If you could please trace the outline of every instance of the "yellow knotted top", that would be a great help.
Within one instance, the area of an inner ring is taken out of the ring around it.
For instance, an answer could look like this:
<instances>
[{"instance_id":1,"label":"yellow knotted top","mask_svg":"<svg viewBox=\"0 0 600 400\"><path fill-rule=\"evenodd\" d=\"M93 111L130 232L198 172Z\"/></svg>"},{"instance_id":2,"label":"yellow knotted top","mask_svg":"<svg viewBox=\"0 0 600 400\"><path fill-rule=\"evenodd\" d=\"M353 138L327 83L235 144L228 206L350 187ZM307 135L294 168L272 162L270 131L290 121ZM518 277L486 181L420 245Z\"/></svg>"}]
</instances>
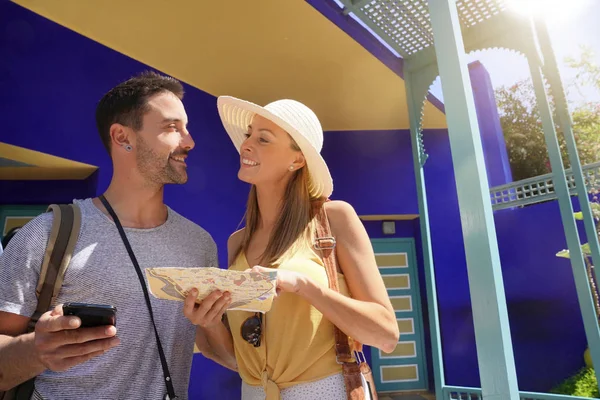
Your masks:
<instances>
[{"instance_id":1,"label":"yellow knotted top","mask_svg":"<svg viewBox=\"0 0 600 400\"><path fill-rule=\"evenodd\" d=\"M228 311L227 314L232 334L239 373L243 381L252 386L263 386L267 395L267 400L276 400L280 398L279 390L297 384L315 381L341 372L341 366L336 362L334 326L323 314L300 296L292 293L281 293L273 302L271 310L263 317L263 333L260 347L255 348L241 337L241 327L245 320L255 314L251 312L239 311ZM301 250L290 259L280 265L278 269L298 272L306 275L324 287L328 287L328 279L324 265L320 257L311 250ZM229 269L241 271L250 268L242 250ZM339 292L349 297L349 292L343 275L338 273Z\"/></svg>"}]
</instances>

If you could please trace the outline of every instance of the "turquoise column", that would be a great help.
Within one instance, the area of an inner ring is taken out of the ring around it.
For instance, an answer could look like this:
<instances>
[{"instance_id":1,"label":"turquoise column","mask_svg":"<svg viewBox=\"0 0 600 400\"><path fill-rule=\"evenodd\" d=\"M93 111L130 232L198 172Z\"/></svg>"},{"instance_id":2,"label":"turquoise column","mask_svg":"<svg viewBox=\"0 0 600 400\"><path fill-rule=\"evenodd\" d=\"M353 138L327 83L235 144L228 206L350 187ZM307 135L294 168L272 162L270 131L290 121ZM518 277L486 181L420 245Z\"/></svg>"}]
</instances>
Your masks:
<instances>
[{"instance_id":1,"label":"turquoise column","mask_svg":"<svg viewBox=\"0 0 600 400\"><path fill-rule=\"evenodd\" d=\"M418 198L419 213L423 260L425 272L430 331L432 350L432 358L436 399L443 399L444 374L442 348L439 321L439 313L435 275L432 251L427 199L423 167L425 160L425 156L422 146L419 130L421 103L415 94L413 73L406 71L404 76L407 98L410 126L413 160Z\"/></svg>"},{"instance_id":2,"label":"turquoise column","mask_svg":"<svg viewBox=\"0 0 600 400\"><path fill-rule=\"evenodd\" d=\"M552 94L555 102L556 112L559 124L562 128L564 135L572 171L583 217L585 230L592 256L592 264L600 268L600 248L592 211L590 204L582 168L577 149L572 127L572 120L569 112L566 98L560 75L546 26L544 21L536 21L535 25L538 38L544 59L544 71L550 85ZM598 279L599 272L594 268L595 277Z\"/></svg>"},{"instance_id":3,"label":"turquoise column","mask_svg":"<svg viewBox=\"0 0 600 400\"><path fill-rule=\"evenodd\" d=\"M554 189L558 199L562 222L570 255L570 259L585 330L592 359L594 365L600 366L600 329L596 315L590 286L588 281L584 257L582 253L567 182L551 111L545 89L542 70L537 57L528 57L529 64L548 151L552 170ZM595 374L600 384L600 368L595 368Z\"/></svg>"},{"instance_id":4,"label":"turquoise column","mask_svg":"<svg viewBox=\"0 0 600 400\"><path fill-rule=\"evenodd\" d=\"M469 75L466 63L463 40L455 0L428 0L431 22L445 105L464 239L479 366L483 398L487 400L519 400L519 395L502 274L482 147Z\"/></svg>"}]
</instances>

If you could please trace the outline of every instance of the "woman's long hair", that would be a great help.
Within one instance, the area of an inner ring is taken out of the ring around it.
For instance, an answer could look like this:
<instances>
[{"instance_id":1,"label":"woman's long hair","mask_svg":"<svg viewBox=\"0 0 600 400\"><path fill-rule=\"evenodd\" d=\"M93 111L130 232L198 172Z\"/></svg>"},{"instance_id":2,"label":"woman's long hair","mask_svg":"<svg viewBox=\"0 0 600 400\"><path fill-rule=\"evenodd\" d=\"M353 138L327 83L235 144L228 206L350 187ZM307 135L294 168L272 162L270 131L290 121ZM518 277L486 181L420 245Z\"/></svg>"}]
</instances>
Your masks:
<instances>
[{"instance_id":1,"label":"woman's long hair","mask_svg":"<svg viewBox=\"0 0 600 400\"><path fill-rule=\"evenodd\" d=\"M323 200L311 196L309 189L309 174L307 165L294 172L286 187L279 214L265 250L259 258L259 265L266 267L275 267L293 256L298 250L311 248L314 240L316 225L312 208L313 202ZM246 209L244 238L236 256L242 251L247 252L251 238L258 228L260 221L260 213L257 196L256 188L253 184L250 191ZM298 146L292 139L292 148L297 151L301 151Z\"/></svg>"}]
</instances>

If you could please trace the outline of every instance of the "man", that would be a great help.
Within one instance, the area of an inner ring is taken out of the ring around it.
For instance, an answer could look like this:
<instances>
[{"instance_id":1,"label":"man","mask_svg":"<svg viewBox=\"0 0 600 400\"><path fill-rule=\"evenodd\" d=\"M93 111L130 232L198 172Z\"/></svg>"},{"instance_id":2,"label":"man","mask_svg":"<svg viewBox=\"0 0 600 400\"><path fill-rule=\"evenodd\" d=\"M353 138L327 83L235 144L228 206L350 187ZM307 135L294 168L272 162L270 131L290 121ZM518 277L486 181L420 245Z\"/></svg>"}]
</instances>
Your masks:
<instances>
[{"instance_id":1,"label":"man","mask_svg":"<svg viewBox=\"0 0 600 400\"><path fill-rule=\"evenodd\" d=\"M167 393L154 330L139 278L113 219L99 198L75 200L82 211L81 231L55 307L40 318L33 333L23 334L37 303L35 289L52 221L51 213L40 215L23 227L13 238L0 259L0 390L5 390L36 376L34 398L141 399L163 399ZM186 127L188 120L182 101L184 89L178 81L153 73L145 73L119 84L104 96L97 107L96 116L98 130L113 163L113 178L104 195L122 225L141 269L149 267L214 267L218 266L216 244L206 231L178 214L163 203L164 184L187 182L186 157L195 144ZM182 302L159 300L150 295L154 318L176 395L180 398L187 397L196 328L184 317ZM114 305L117 310L117 326L82 328L80 318L63 316L62 305L66 301Z\"/></svg>"}]
</instances>

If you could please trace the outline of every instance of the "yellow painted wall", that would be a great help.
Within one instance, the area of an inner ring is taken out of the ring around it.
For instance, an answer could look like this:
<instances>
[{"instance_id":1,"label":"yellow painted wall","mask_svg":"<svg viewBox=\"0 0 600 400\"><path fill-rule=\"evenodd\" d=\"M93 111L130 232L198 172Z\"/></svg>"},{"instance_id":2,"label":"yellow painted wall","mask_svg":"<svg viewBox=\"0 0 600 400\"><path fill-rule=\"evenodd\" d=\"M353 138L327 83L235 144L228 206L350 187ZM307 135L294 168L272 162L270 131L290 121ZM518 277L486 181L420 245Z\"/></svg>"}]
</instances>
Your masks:
<instances>
[{"instance_id":1,"label":"yellow painted wall","mask_svg":"<svg viewBox=\"0 0 600 400\"><path fill-rule=\"evenodd\" d=\"M63 158L0 142L0 157L31 165L22 167L4 167L0 168L0 180L77 180L84 179L90 176L98 168L95 166L70 160Z\"/></svg>"},{"instance_id":2,"label":"yellow painted wall","mask_svg":"<svg viewBox=\"0 0 600 400\"><path fill-rule=\"evenodd\" d=\"M319 115L325 130L356 130L407 129L409 125L403 80L303 0L223 0L209 1L187 0L127 0L13 0L18 4L111 48L171 75L215 96L224 94L238 96L260 104L286 97L303 101ZM425 108L424 128L446 128L445 116L428 102Z\"/></svg>"}]
</instances>

